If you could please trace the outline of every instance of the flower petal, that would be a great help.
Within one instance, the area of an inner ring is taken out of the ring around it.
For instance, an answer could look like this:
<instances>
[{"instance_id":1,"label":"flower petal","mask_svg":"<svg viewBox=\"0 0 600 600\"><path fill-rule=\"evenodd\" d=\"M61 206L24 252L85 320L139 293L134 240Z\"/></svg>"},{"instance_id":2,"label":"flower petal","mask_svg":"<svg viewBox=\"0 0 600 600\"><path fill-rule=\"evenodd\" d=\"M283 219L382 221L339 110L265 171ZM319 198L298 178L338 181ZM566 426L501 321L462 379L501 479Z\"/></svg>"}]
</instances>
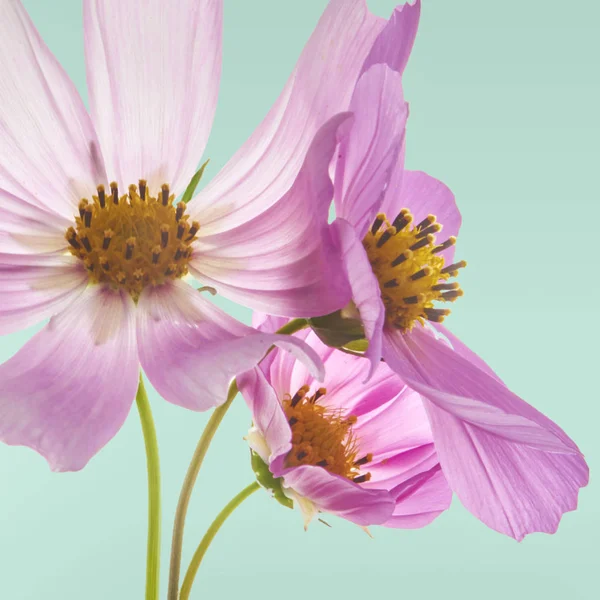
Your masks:
<instances>
[{"instance_id":1,"label":"flower petal","mask_svg":"<svg viewBox=\"0 0 600 600\"><path fill-rule=\"evenodd\" d=\"M388 363L412 387L424 396L441 465L451 486L468 509L490 527L519 540L533 531L555 532L563 513L576 508L578 489L588 483L588 468L575 443L554 423L508 390L503 384L469 362L422 328L416 328L408 335L387 332L384 341L384 355Z\"/></svg>"},{"instance_id":2,"label":"flower petal","mask_svg":"<svg viewBox=\"0 0 600 600\"><path fill-rule=\"evenodd\" d=\"M3 3L0 25L0 71L2 75L0 82L0 188L34 205L44 208L71 219L80 199L94 191L97 184L104 180L102 162L97 141L92 124L77 91L60 65L43 42L19 0Z\"/></svg>"},{"instance_id":3,"label":"flower petal","mask_svg":"<svg viewBox=\"0 0 600 600\"><path fill-rule=\"evenodd\" d=\"M408 115L408 106L404 100L401 74L382 64L376 64L364 73L358 82L350 104L350 110L354 116L352 127L348 127L340 142L335 177L335 198L336 214L353 225L359 238L363 238L379 210L393 166L402 169L404 164L399 164L399 153L404 140L405 128Z\"/></svg>"},{"instance_id":4,"label":"flower petal","mask_svg":"<svg viewBox=\"0 0 600 600\"><path fill-rule=\"evenodd\" d=\"M292 435L290 427L279 399L261 369L256 368L245 372L237 377L238 388L246 402L251 413L254 427L263 435L270 455L261 458L268 463L280 456L288 453L292 447L291 440Z\"/></svg>"},{"instance_id":5,"label":"flower petal","mask_svg":"<svg viewBox=\"0 0 600 600\"><path fill-rule=\"evenodd\" d=\"M221 294L254 309L276 314L305 317L325 314L343 307L350 300L350 291L342 272L340 256L334 244L327 224L329 207L333 191L328 168L337 143L337 132L349 115L340 114L330 120L319 130L308 151L302 168L291 189L275 204L248 222L215 235L205 235L201 227L196 244L192 266L196 277L207 284L216 287Z\"/></svg>"},{"instance_id":6,"label":"flower petal","mask_svg":"<svg viewBox=\"0 0 600 600\"><path fill-rule=\"evenodd\" d=\"M443 241L452 236L458 236L462 219L451 190L442 182L421 171L409 171L403 170L403 165L399 162L393 173L380 210L393 220L402 208L408 208L414 216L414 223L419 223L430 214L436 215L437 221L443 226L442 233L438 234L438 240ZM442 254L445 258L447 263L452 261L454 254L454 245Z\"/></svg>"},{"instance_id":7,"label":"flower petal","mask_svg":"<svg viewBox=\"0 0 600 600\"><path fill-rule=\"evenodd\" d=\"M391 517L394 509L394 500L386 490L373 490L367 489L345 478L330 473L321 467L307 465L287 469L274 475L284 477L285 485L301 496L310 500L320 511L334 514L361 526L366 526L384 523Z\"/></svg>"},{"instance_id":8,"label":"flower petal","mask_svg":"<svg viewBox=\"0 0 600 600\"><path fill-rule=\"evenodd\" d=\"M417 0L414 4L406 4L396 7L391 17L375 41L363 66L363 71L368 70L374 64L384 63L396 71L402 74L408 61L416 37L421 11L421 1Z\"/></svg>"},{"instance_id":9,"label":"flower petal","mask_svg":"<svg viewBox=\"0 0 600 600\"><path fill-rule=\"evenodd\" d=\"M99 135L109 177L116 179L123 188L145 178L151 191L167 182L176 195L184 192L200 161L210 132L216 107L221 66L222 0L90 0L84 4L85 47L91 112Z\"/></svg>"},{"instance_id":10,"label":"flower petal","mask_svg":"<svg viewBox=\"0 0 600 600\"><path fill-rule=\"evenodd\" d=\"M219 405L225 401L228 385L233 377L256 366L272 345L285 349L310 364L315 377L322 379L324 375L322 365L316 353L302 342L291 336L262 333L238 322L204 298L197 290L182 282L178 281L154 288L146 288L138 301L138 339L140 359L145 372L155 388L166 400L192 410L203 411Z\"/></svg>"},{"instance_id":11,"label":"flower petal","mask_svg":"<svg viewBox=\"0 0 600 600\"><path fill-rule=\"evenodd\" d=\"M54 472L80 470L118 431L126 418L135 395L138 377L134 322L134 304L129 295L116 293L97 286L90 286L68 310L55 317L11 359L0 366L0 439L8 444L29 446L44 456Z\"/></svg>"},{"instance_id":12,"label":"flower petal","mask_svg":"<svg viewBox=\"0 0 600 600\"><path fill-rule=\"evenodd\" d=\"M60 251L66 249L65 230L73 223L53 213L28 203L7 192L0 190L0 253L13 253L18 254L52 252Z\"/></svg>"},{"instance_id":13,"label":"flower petal","mask_svg":"<svg viewBox=\"0 0 600 600\"><path fill-rule=\"evenodd\" d=\"M189 211L199 215L205 232L212 235L244 224L266 210L288 192L298 174L309 146L320 127L336 114L348 109L351 96L365 60L375 40L387 21L369 13L365 0L331 0L303 52L282 93L262 123L222 170L190 204Z\"/></svg>"},{"instance_id":14,"label":"flower petal","mask_svg":"<svg viewBox=\"0 0 600 600\"><path fill-rule=\"evenodd\" d=\"M9 264L3 260L4 255L0 254L0 336L24 329L66 309L84 290L88 282L88 277L78 261L70 256L51 254L23 255L8 255ZM12 264L17 261L21 264Z\"/></svg>"},{"instance_id":15,"label":"flower petal","mask_svg":"<svg viewBox=\"0 0 600 600\"><path fill-rule=\"evenodd\" d=\"M369 345L365 357L371 361L371 367L367 377L371 377L378 365L381 357L382 333L385 317L385 308L381 299L381 294L378 281L373 271L367 255L355 230L349 223L342 219L336 219L331 227L342 255L345 272L352 291L352 299L359 313Z\"/></svg>"},{"instance_id":16,"label":"flower petal","mask_svg":"<svg viewBox=\"0 0 600 600\"><path fill-rule=\"evenodd\" d=\"M427 472L417 475L408 483L412 485L397 498L395 507L392 517L382 525L386 527L408 529L420 528L429 524L443 512L449 508L452 500L452 492L444 475L440 468L439 463Z\"/></svg>"}]
</instances>

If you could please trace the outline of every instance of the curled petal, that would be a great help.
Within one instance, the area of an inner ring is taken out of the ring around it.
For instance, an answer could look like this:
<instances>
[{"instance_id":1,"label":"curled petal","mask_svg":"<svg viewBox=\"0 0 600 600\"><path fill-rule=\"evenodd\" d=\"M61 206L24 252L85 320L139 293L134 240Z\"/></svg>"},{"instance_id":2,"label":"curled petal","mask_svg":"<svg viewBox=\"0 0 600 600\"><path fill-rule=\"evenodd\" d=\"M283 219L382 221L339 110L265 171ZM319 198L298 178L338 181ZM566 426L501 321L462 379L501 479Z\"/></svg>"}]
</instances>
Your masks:
<instances>
[{"instance_id":1,"label":"curled petal","mask_svg":"<svg viewBox=\"0 0 600 600\"><path fill-rule=\"evenodd\" d=\"M322 379L324 375L322 365L316 353L301 341L291 336L263 333L242 324L223 312L190 286L179 280L156 288L146 288L138 301L138 339L140 359L145 372L153 385L166 400L192 410L202 411L222 404L225 400L228 386L233 377L256 366L273 345L293 353L297 358L310 364L314 377Z\"/></svg>"},{"instance_id":2,"label":"curled petal","mask_svg":"<svg viewBox=\"0 0 600 600\"><path fill-rule=\"evenodd\" d=\"M535 531L554 532L563 513L575 509L579 489L588 483L588 468L576 445L556 424L512 393L499 381L477 367L422 328L416 328L409 334L390 332L385 334L384 355L389 365L414 389L424 397L441 466L450 485L468 509L490 527L520 540L526 535Z\"/></svg>"}]
</instances>

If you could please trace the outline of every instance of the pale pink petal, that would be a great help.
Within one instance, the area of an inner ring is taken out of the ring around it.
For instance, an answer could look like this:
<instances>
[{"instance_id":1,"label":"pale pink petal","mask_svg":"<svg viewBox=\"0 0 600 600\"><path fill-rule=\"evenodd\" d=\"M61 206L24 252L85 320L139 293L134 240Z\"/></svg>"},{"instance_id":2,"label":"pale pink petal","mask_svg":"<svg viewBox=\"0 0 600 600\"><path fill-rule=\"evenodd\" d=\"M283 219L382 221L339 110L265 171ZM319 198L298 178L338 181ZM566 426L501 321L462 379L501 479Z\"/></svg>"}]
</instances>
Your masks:
<instances>
[{"instance_id":1,"label":"pale pink petal","mask_svg":"<svg viewBox=\"0 0 600 600\"><path fill-rule=\"evenodd\" d=\"M290 427L281 403L274 390L261 370L256 368L239 375L236 379L239 390L246 402L251 412L253 424L265 439L270 454L268 458L268 463L282 455L286 455L292 448L291 439L292 435Z\"/></svg>"},{"instance_id":2,"label":"pale pink petal","mask_svg":"<svg viewBox=\"0 0 600 600\"><path fill-rule=\"evenodd\" d=\"M85 48L91 112L99 135L109 178L116 179L122 187L137 183L139 178L146 179L152 191L167 182L176 195L184 191L200 162L211 128L217 101L221 66L222 0L89 0L84 6Z\"/></svg>"},{"instance_id":3,"label":"pale pink petal","mask_svg":"<svg viewBox=\"0 0 600 600\"><path fill-rule=\"evenodd\" d=\"M354 115L352 126L346 128L339 147L335 178L335 198L336 214L353 225L359 238L363 238L379 210L393 166L398 165L399 152L403 143L409 106L404 101L401 74L382 64L373 66L361 76L354 92L349 109Z\"/></svg>"},{"instance_id":4,"label":"pale pink petal","mask_svg":"<svg viewBox=\"0 0 600 600\"><path fill-rule=\"evenodd\" d=\"M413 4L398 5L388 22L376 39L363 66L363 70L367 70L374 64L384 63L399 73L403 73L407 63L416 37L421 11L421 2L418 0Z\"/></svg>"},{"instance_id":5,"label":"pale pink petal","mask_svg":"<svg viewBox=\"0 0 600 600\"><path fill-rule=\"evenodd\" d=\"M442 182L423 172L417 171L405 171L400 161L392 174L392 177L380 210L393 220L402 208L408 208L414 216L414 223L419 223L430 214L434 214L443 228L437 236L439 242L446 240L451 236L458 236L462 219L451 190ZM452 262L455 248L453 246L443 253L447 263Z\"/></svg>"},{"instance_id":6,"label":"pale pink petal","mask_svg":"<svg viewBox=\"0 0 600 600\"><path fill-rule=\"evenodd\" d=\"M381 299L381 294L378 281L373 271L361 241L353 227L343 219L336 219L331 227L342 255L345 272L352 290L352 299L358 310L364 328L365 336L370 344L364 356L372 362L368 377L372 376L379 363L381 356L382 332L385 319L385 308Z\"/></svg>"},{"instance_id":7,"label":"pale pink petal","mask_svg":"<svg viewBox=\"0 0 600 600\"><path fill-rule=\"evenodd\" d=\"M54 318L11 359L0 366L0 439L8 444L29 446L44 456L54 471L69 471L81 469L118 431L126 418L135 395L138 378L138 366L135 339L134 303L129 295L116 293L97 286L90 286L70 308Z\"/></svg>"},{"instance_id":8,"label":"pale pink petal","mask_svg":"<svg viewBox=\"0 0 600 600\"><path fill-rule=\"evenodd\" d=\"M76 211L79 200L94 191L96 185L104 180L102 161L93 127L83 104L74 86L40 37L19 0L2 2L2 15L0 21L0 163L0 189L40 207L44 207L67 218L71 218Z\"/></svg>"},{"instance_id":9,"label":"pale pink petal","mask_svg":"<svg viewBox=\"0 0 600 600\"><path fill-rule=\"evenodd\" d=\"M372 415L368 413L359 418L354 428L359 443L359 451L360 455L373 454L373 463L385 460L403 451L432 443L433 439L431 430L421 396L409 388L403 387L397 395L385 398L390 402L383 408Z\"/></svg>"},{"instance_id":10,"label":"pale pink petal","mask_svg":"<svg viewBox=\"0 0 600 600\"><path fill-rule=\"evenodd\" d=\"M213 235L239 226L249 221L278 201L291 187L301 167L308 148L320 127L336 114L347 109L358 77L375 40L386 24L385 20L369 13L365 0L331 0L303 52L282 93L262 123L222 170L190 205L190 210L196 213L207 235Z\"/></svg>"},{"instance_id":11,"label":"pale pink petal","mask_svg":"<svg viewBox=\"0 0 600 600\"><path fill-rule=\"evenodd\" d=\"M341 267L341 259L332 239L327 223L333 188L329 175L328 168L337 143L337 131L348 118L347 113L335 116L319 130L306 155L303 166L290 190L277 203L244 224L214 235L205 235L201 226L195 248L192 266L195 276L204 283L215 287L219 293L237 302L261 311L289 316L305 317L321 315L340 309L350 300L350 291Z\"/></svg>"},{"instance_id":12,"label":"pale pink petal","mask_svg":"<svg viewBox=\"0 0 600 600\"><path fill-rule=\"evenodd\" d=\"M301 466L288 469L274 475L284 477L285 485L293 490L298 494L309 499L321 511L337 515L361 526L366 526L385 523L391 516L394 509L394 500L386 490L373 490L364 488L346 478L332 474L321 467L313 466Z\"/></svg>"},{"instance_id":13,"label":"pale pink petal","mask_svg":"<svg viewBox=\"0 0 600 600\"><path fill-rule=\"evenodd\" d=\"M73 257L54 254L20 255L9 254L11 263L19 260L20 264L9 264L2 259L4 255L0 254L0 335L15 332L42 321L64 310L82 293L88 282L87 274L81 267L81 263Z\"/></svg>"},{"instance_id":14,"label":"pale pink petal","mask_svg":"<svg viewBox=\"0 0 600 600\"><path fill-rule=\"evenodd\" d=\"M48 211L31 204L7 192L0 190L0 253L14 253L19 254L62 251L66 248L65 232L72 222Z\"/></svg>"},{"instance_id":15,"label":"pale pink petal","mask_svg":"<svg viewBox=\"0 0 600 600\"><path fill-rule=\"evenodd\" d=\"M563 513L576 508L578 489L588 483L588 468L575 443L554 423L508 390L503 384L460 356L446 345L422 328L415 328L410 334L386 333L384 343L384 356L389 365L413 388L424 396L440 462L450 485L468 509L490 527L518 539L533 531L554 532Z\"/></svg>"},{"instance_id":16,"label":"pale pink petal","mask_svg":"<svg viewBox=\"0 0 600 600\"><path fill-rule=\"evenodd\" d=\"M221 404L226 400L227 388L233 377L256 366L272 345L293 353L297 359L304 360L311 364L313 375L321 380L324 375L321 362L313 350L292 336L278 335L259 332L235 320L203 297L201 293L180 281L153 288L146 288L138 301L138 338L140 361L154 387L168 401L193 410L203 411Z\"/></svg>"},{"instance_id":17,"label":"pale pink petal","mask_svg":"<svg viewBox=\"0 0 600 600\"><path fill-rule=\"evenodd\" d=\"M406 491L396 500L396 505L392 517L382 525L386 527L408 529L420 528L430 524L433 520L450 507L452 496L452 492L445 477L438 464L429 471L414 477L419 482L413 488Z\"/></svg>"}]
</instances>

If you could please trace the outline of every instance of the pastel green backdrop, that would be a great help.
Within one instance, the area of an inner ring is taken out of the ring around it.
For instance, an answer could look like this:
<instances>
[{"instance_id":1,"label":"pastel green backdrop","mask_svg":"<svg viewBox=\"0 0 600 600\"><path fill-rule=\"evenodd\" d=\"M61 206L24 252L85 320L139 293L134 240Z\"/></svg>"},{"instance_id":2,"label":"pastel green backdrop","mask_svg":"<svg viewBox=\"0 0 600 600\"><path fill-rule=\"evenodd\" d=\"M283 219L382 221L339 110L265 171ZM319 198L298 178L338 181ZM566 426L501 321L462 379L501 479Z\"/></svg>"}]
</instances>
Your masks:
<instances>
[{"instance_id":1,"label":"pastel green backdrop","mask_svg":"<svg viewBox=\"0 0 600 600\"><path fill-rule=\"evenodd\" d=\"M374 540L355 527L332 517L332 529L315 522L305 534L298 514L281 507L260 491L236 512L218 536L202 565L192 598L283 597L287 600L374 597L477 600L524 599L588 600L599 596L600 491L593 479L595 464L599 463L598 319L595 313L600 287L595 269L599 247L595 232L600 219L598 182L600 11L595 0L580 0L573 6L558 0L512 2L424 0L422 24L405 79L406 94L411 104L407 166L423 169L445 181L455 191L464 219L458 254L470 262L460 281L466 292L447 323L489 362L513 389L562 425L584 451L593 470L591 485L581 493L579 511L567 514L555 536L535 535L519 544L487 529L454 501L452 509L424 530L398 531L373 528ZM146 480L143 442L135 408L119 435L79 474L51 474L44 460L28 449L0 446L0 599L81 600L134 599L143 598L146 526ZM326 3L322 0L225 0L223 76L219 108L208 150L210 178L252 131L276 97ZM188 518L184 565L211 519L228 499L253 479L244 440L250 416L240 400L229 413L210 450ZM168 405L151 392L161 451L164 491L164 591L172 518L184 471L207 417ZM81 0L23 0L43 36L85 97ZM33 331L0 339L0 360L8 359ZM372 10L387 17L395 0L370 0ZM248 319L249 311L223 303L237 318Z\"/></svg>"}]
</instances>

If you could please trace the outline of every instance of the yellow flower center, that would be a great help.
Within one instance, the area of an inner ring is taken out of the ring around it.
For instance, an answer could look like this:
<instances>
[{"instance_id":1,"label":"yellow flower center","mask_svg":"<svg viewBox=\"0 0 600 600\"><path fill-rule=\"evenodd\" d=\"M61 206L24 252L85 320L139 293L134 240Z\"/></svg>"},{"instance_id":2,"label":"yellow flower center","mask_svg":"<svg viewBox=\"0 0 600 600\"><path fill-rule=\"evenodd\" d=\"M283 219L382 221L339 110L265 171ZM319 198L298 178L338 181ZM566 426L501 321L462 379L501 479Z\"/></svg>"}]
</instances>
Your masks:
<instances>
[{"instance_id":1,"label":"yellow flower center","mask_svg":"<svg viewBox=\"0 0 600 600\"><path fill-rule=\"evenodd\" d=\"M357 483L361 483L370 480L370 473L360 474L360 467L373 460L370 454L357 459L357 441L351 430L357 419L354 415L344 416L341 410L330 409L318 404L318 400L326 394L326 389L320 388L313 396L308 396L309 386L304 386L292 397L286 397L283 401L283 407L292 431L292 448L285 460L286 467L305 465L311 465L323 467L330 472L350 479Z\"/></svg>"},{"instance_id":2,"label":"yellow flower center","mask_svg":"<svg viewBox=\"0 0 600 600\"><path fill-rule=\"evenodd\" d=\"M176 279L188 274L187 266L192 253L192 245L200 226L198 222L189 223L185 205L182 201L173 207L174 196L170 194L168 185L163 185L157 197L150 196L145 180L140 180L139 187L131 184L128 194L120 196L116 182L110 184L110 195L106 194L104 186L97 186L98 194L93 196L92 203L83 198L79 205L79 215L75 219L75 226L68 229L65 236L70 246L70 252L84 263L92 283L106 283L118 289L125 289L136 301L144 288L149 285L160 285L170 279Z\"/></svg>"},{"instance_id":3,"label":"yellow flower center","mask_svg":"<svg viewBox=\"0 0 600 600\"><path fill-rule=\"evenodd\" d=\"M445 267L444 258L439 254L456 243L456 238L451 237L441 244L437 245L435 235L442 227L431 214L416 226L412 226L413 218L408 209L403 209L391 224L383 213L377 216L370 230L362 242L379 283L382 299L386 309L386 320L389 325L405 330L410 330L416 321L423 324L425 320L440 322L450 313L449 309L434 308L434 302L452 302L464 294L458 283L447 281L457 275L459 269L466 266L465 260Z\"/></svg>"}]
</instances>

